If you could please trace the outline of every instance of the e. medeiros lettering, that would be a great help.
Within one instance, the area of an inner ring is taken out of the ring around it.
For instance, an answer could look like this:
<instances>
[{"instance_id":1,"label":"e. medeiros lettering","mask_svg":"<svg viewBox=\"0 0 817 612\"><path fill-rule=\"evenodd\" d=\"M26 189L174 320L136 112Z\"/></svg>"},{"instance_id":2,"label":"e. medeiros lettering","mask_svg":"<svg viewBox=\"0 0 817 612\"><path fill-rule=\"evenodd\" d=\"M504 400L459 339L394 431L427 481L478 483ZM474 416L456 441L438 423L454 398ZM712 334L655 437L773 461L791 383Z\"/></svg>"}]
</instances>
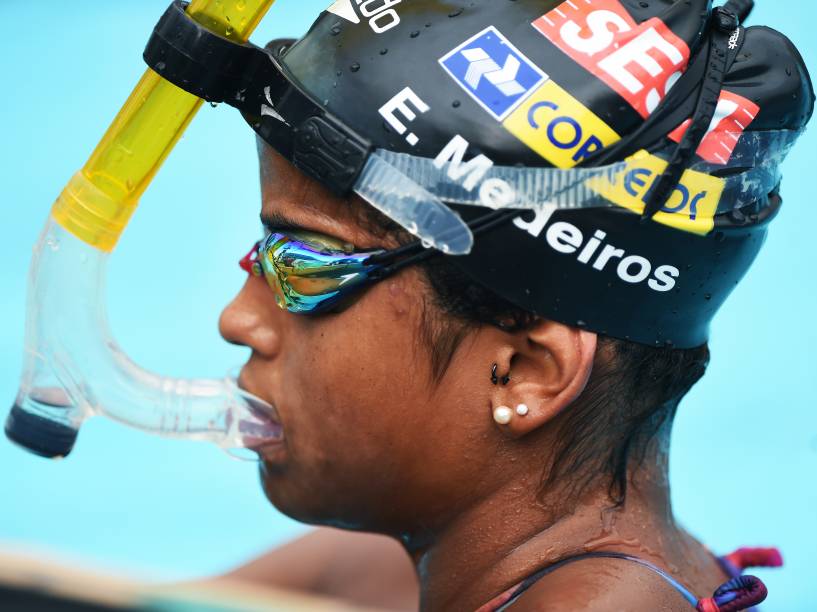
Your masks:
<instances>
[{"instance_id":1,"label":"e. medeiros lettering","mask_svg":"<svg viewBox=\"0 0 817 612\"><path fill-rule=\"evenodd\" d=\"M577 262L590 266L594 271L603 272L614 265L617 277L627 283L637 285L646 282L651 290L662 293L671 291L675 287L681 271L676 267L669 265L654 266L646 257L631 254L611 244L605 244L608 235L603 231L597 229L589 240L579 228L568 222L560 221L547 226L547 220L536 218L528 223L518 217L513 223L518 227L538 237L546 225L545 238L548 244L553 250L566 255L576 255ZM552 213L544 213L548 220Z\"/></svg>"},{"instance_id":2,"label":"e. medeiros lettering","mask_svg":"<svg viewBox=\"0 0 817 612\"><path fill-rule=\"evenodd\" d=\"M538 238L545 229L545 239L552 249L563 254L577 254L577 261L582 264L590 265L593 270L603 272L611 266L615 266L615 271L619 279L627 283L636 285L646 282L649 288L657 292L667 292L673 289L681 272L676 266L662 265L656 267L645 257L631 254L611 244L604 244L607 237L605 232L598 229L589 240L585 240L585 235L578 227L567 222L557 222L547 226L557 207L553 206L539 210L531 221L525 221L521 217L514 220L515 226ZM492 160L481 154L464 163L464 158L469 144L462 136L456 135L433 161L438 170L445 168L449 178L460 182L468 191L479 187L480 200L486 205L496 208L512 204L515 198L514 190L505 180L494 178L482 180L493 164ZM687 197L684 204L690 205Z\"/></svg>"},{"instance_id":3,"label":"e. medeiros lettering","mask_svg":"<svg viewBox=\"0 0 817 612\"><path fill-rule=\"evenodd\" d=\"M674 288L681 273L676 266L662 265L656 267L645 257L629 254L623 249L604 243L607 237L606 233L598 229L588 241L579 228L567 222L552 223L544 235L548 245L556 251L565 254L577 254L577 261L599 272L603 272L614 264L618 278L627 283L636 285L646 282L651 291L668 292ZM460 135L455 135L433 161L436 168L445 170L449 179L460 183L469 191L479 188L480 201L486 206L496 209L512 205L516 198L515 188L500 178L484 178L495 163L482 153L465 162L469 142ZM404 134L409 130L403 121L413 121L418 115L407 105L409 101L421 112L428 112L429 106L407 86L380 108L380 113L397 133ZM530 222L520 218L514 220L515 226L538 238L547 226L557 207L543 207ZM625 191L628 197L635 198L639 193L630 193L634 186L646 187L645 174L635 167L621 180L626 180ZM681 199L685 208L698 212L697 204L704 196L690 201L687 188L682 188ZM639 204L613 200L616 204L636 210ZM415 137L409 140L413 147L419 140Z\"/></svg>"}]
</instances>

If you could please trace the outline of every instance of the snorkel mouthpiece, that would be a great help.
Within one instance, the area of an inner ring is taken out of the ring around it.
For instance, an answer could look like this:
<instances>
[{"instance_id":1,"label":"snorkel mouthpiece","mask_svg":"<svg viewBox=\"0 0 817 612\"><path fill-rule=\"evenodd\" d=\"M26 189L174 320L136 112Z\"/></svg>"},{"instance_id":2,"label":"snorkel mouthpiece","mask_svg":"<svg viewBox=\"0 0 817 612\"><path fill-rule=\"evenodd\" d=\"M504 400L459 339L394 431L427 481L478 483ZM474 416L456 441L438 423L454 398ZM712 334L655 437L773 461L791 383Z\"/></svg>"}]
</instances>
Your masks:
<instances>
[{"instance_id":1,"label":"snorkel mouthpiece","mask_svg":"<svg viewBox=\"0 0 817 612\"><path fill-rule=\"evenodd\" d=\"M168 437L210 441L229 451L258 448L284 439L274 407L239 388L234 378L214 379L182 379L162 377L135 365L111 337L105 307L105 285L108 258L149 183L203 102L148 69L85 166L73 177L57 201L35 248L29 276L24 366L20 389L4 427L8 438L33 453L50 458L65 457L72 449L83 421L93 416L104 416L146 432ZM187 8L187 16L218 34L240 43L246 40L275 0L194 0Z\"/></svg>"}]
</instances>

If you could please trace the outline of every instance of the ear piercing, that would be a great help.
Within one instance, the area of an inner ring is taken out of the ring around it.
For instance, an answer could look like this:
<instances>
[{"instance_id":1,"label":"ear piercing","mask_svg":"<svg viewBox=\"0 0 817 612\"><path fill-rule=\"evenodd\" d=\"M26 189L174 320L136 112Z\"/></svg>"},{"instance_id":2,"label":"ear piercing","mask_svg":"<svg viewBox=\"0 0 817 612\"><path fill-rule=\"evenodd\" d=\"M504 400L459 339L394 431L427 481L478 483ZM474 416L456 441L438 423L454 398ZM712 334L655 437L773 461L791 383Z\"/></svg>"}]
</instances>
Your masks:
<instances>
[{"instance_id":1,"label":"ear piercing","mask_svg":"<svg viewBox=\"0 0 817 612\"><path fill-rule=\"evenodd\" d=\"M512 419L513 415L513 411L509 407L505 406L499 406L494 410L493 415L495 422L501 425L508 425Z\"/></svg>"},{"instance_id":2,"label":"ear piercing","mask_svg":"<svg viewBox=\"0 0 817 612\"><path fill-rule=\"evenodd\" d=\"M511 421L514 415L514 411L507 406L498 406L493 412L493 417L496 423L500 425L508 425ZM498 364L494 363L491 370L491 383L496 386L501 382L503 386L507 386L510 382L510 374L506 374L500 378L497 372ZM523 404L519 404L516 409L516 413L520 416L524 416L528 414L528 410L527 406Z\"/></svg>"},{"instance_id":3,"label":"ear piercing","mask_svg":"<svg viewBox=\"0 0 817 612\"><path fill-rule=\"evenodd\" d=\"M493 385L497 385L500 381L497 372L498 365L495 362L492 367L491 376L491 381ZM502 377L501 380L503 386L507 386L510 381L510 376L509 374Z\"/></svg>"},{"instance_id":4,"label":"ear piercing","mask_svg":"<svg viewBox=\"0 0 817 612\"><path fill-rule=\"evenodd\" d=\"M511 421L513 417L514 411L510 408L506 406L499 406L494 410L493 415L495 422L501 425L508 425ZM529 408L524 404L519 404L515 409L516 414L522 417L526 416L529 412Z\"/></svg>"}]
</instances>

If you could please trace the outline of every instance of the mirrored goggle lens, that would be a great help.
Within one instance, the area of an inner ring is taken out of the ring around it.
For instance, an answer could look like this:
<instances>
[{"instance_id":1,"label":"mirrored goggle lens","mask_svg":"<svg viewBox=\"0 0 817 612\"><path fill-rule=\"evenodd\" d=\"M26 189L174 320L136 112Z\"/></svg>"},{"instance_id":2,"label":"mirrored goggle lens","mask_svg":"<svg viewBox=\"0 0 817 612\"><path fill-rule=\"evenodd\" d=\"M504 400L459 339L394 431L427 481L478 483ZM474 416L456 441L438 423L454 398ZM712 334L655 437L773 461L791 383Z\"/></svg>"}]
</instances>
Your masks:
<instances>
[{"instance_id":1,"label":"mirrored goggle lens","mask_svg":"<svg viewBox=\"0 0 817 612\"><path fill-rule=\"evenodd\" d=\"M267 281L275 292L276 303L282 308L294 313L317 313L333 308L344 297L367 282L378 267L364 263L372 256L383 251L355 253L351 246L325 236L305 232L273 233L259 247L258 259Z\"/></svg>"}]
</instances>

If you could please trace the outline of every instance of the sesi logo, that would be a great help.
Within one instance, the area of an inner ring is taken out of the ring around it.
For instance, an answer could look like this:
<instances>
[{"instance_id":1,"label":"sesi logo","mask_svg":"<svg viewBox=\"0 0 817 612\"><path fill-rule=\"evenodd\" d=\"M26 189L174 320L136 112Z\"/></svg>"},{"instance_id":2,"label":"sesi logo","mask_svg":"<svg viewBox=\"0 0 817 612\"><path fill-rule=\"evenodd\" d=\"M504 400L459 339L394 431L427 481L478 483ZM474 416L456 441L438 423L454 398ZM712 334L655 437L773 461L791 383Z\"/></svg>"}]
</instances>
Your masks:
<instances>
[{"instance_id":1,"label":"sesi logo","mask_svg":"<svg viewBox=\"0 0 817 612\"><path fill-rule=\"evenodd\" d=\"M534 27L561 50L621 95L643 117L647 117L655 108L689 63L690 51L687 43L675 34L659 18L652 18L638 25L618 0L568 0L533 22Z\"/></svg>"},{"instance_id":2,"label":"sesi logo","mask_svg":"<svg viewBox=\"0 0 817 612\"><path fill-rule=\"evenodd\" d=\"M722 89L715 114L706 135L702 141L697 152L701 157L714 164L726 165L729 161L741 135L752 122L760 111L760 107L750 100L739 95ZM691 120L687 120L668 136L676 142L680 142Z\"/></svg>"},{"instance_id":3,"label":"sesi logo","mask_svg":"<svg viewBox=\"0 0 817 612\"><path fill-rule=\"evenodd\" d=\"M403 0L337 0L326 10L355 24L360 23L360 18L355 9L355 4L363 18L368 19L369 25L375 33L383 33L400 24L400 16L393 7L399 4Z\"/></svg>"},{"instance_id":4,"label":"sesi logo","mask_svg":"<svg viewBox=\"0 0 817 612\"><path fill-rule=\"evenodd\" d=\"M657 17L638 25L618 0L568 0L533 22L533 26L561 50L617 92L645 119L658 105L686 68L691 53L685 41L677 36ZM761 109L754 102L724 89L720 96L717 110L708 131L697 152L701 157L714 164L727 164L741 135ZM688 120L668 135L679 143L689 124ZM733 37L737 34L736 45L740 35L739 28Z\"/></svg>"}]
</instances>

